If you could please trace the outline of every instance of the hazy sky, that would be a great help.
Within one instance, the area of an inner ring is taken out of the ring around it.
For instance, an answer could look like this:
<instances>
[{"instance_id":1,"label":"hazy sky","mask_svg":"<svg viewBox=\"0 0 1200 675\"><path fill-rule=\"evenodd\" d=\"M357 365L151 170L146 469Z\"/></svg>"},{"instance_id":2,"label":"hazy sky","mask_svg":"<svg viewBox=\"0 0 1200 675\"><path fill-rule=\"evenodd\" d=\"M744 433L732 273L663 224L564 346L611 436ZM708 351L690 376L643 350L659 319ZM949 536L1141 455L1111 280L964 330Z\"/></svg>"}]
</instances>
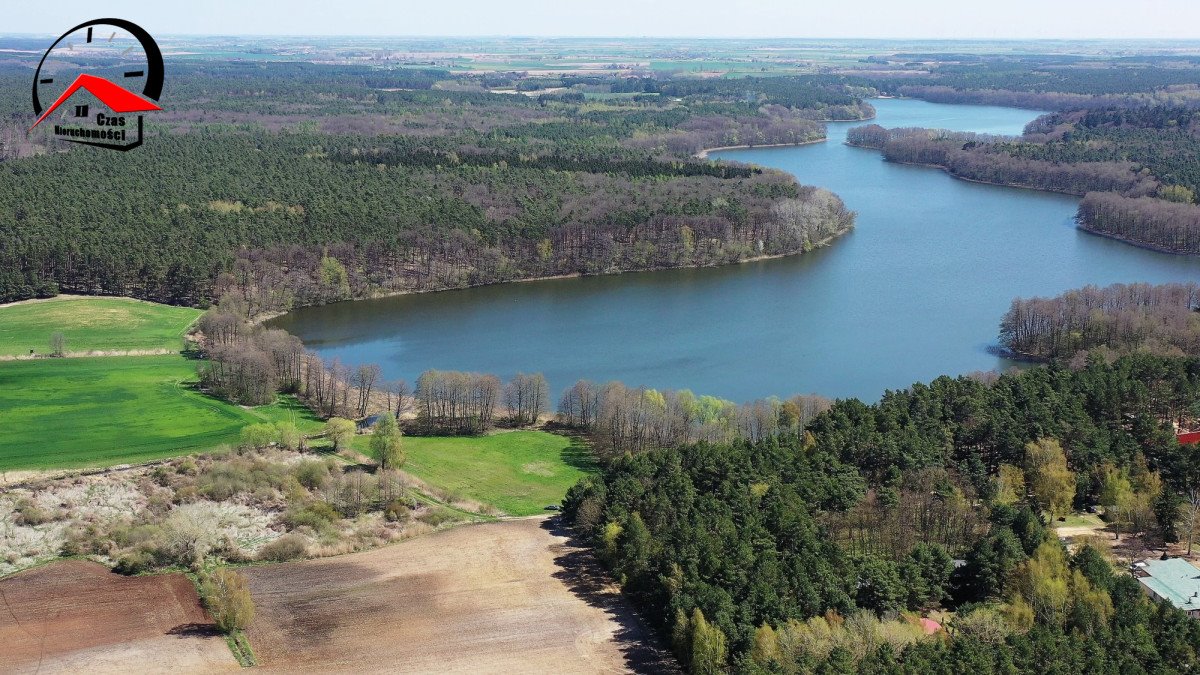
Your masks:
<instances>
[{"instance_id":1,"label":"hazy sky","mask_svg":"<svg viewBox=\"0 0 1200 675\"><path fill-rule=\"evenodd\" d=\"M336 35L494 35L965 38L1200 38L1200 0L765 0L393 0L290 0L282 3L257 0L136 0L57 0L51 4L27 1L11 3L0 20L0 33L23 32L59 34L77 23L102 16L124 18L139 23L152 33Z\"/></svg>"}]
</instances>

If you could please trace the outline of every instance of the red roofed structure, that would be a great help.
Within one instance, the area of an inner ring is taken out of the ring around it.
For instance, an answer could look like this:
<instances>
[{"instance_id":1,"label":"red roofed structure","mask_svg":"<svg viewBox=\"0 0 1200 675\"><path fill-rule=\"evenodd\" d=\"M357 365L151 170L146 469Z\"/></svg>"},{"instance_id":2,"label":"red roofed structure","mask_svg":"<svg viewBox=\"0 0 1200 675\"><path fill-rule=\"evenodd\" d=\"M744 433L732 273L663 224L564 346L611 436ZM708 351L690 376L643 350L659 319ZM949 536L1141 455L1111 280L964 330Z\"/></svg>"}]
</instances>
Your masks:
<instances>
[{"instance_id":1,"label":"red roofed structure","mask_svg":"<svg viewBox=\"0 0 1200 675\"><path fill-rule=\"evenodd\" d=\"M56 101L46 109L29 130L36 127L62 104L81 88L87 90L115 113L129 113L162 110L159 106L151 101L103 78L87 74L80 74L76 79Z\"/></svg>"},{"instance_id":2,"label":"red roofed structure","mask_svg":"<svg viewBox=\"0 0 1200 675\"><path fill-rule=\"evenodd\" d=\"M1191 444L1200 443L1200 430L1195 432L1191 432L1181 433L1177 435L1177 439L1180 444Z\"/></svg>"}]
</instances>

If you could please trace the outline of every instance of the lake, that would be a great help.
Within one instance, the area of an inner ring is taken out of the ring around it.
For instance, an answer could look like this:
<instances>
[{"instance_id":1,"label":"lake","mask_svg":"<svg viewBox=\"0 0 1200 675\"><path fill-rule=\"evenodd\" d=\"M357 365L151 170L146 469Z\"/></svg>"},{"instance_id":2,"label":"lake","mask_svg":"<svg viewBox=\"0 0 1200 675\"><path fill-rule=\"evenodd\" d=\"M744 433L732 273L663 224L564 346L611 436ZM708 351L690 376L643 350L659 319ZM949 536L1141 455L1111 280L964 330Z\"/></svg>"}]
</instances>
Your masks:
<instances>
[{"instance_id":1,"label":"lake","mask_svg":"<svg viewBox=\"0 0 1200 675\"><path fill-rule=\"evenodd\" d=\"M389 378L415 379L426 368L491 372L506 379L517 371L544 372L556 394L579 378L695 391L740 401L809 392L874 401L885 391L941 376L1012 367L992 353L1001 317L1015 296L1052 295L1090 283L1200 281L1200 259L1162 254L1081 232L1074 227L1077 198L959 181L936 169L886 163L878 152L844 146L845 131L861 123L830 123L828 142L809 146L721 151L712 156L787 170L804 183L834 190L858 215L856 230L825 248L803 255L718 268L676 270L520 283L345 303L297 310L271 323L301 337L311 350L352 363L377 362ZM1038 112L996 107L945 105L913 100L876 99L877 123L887 127L922 126L997 134L1017 134Z\"/></svg>"}]
</instances>

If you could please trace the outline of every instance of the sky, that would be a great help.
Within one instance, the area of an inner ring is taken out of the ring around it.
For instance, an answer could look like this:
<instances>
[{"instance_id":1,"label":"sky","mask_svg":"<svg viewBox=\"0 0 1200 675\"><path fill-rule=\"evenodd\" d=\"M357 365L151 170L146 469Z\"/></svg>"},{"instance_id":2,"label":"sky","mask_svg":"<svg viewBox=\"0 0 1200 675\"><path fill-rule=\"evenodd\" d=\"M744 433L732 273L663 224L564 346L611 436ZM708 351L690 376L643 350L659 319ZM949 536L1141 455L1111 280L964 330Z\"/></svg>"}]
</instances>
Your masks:
<instances>
[{"instance_id":1,"label":"sky","mask_svg":"<svg viewBox=\"0 0 1200 675\"><path fill-rule=\"evenodd\" d=\"M153 34L476 36L517 35L524 36L882 38L1059 38L1063 39L1136 38L1200 39L1200 0L772 0L422 0L290 0L286 2L264 2L260 0L194 0L186 2L155 0L56 0L50 10L45 3L24 0L7 6L0 21L0 33L58 34L83 21L104 17L124 18L138 23Z\"/></svg>"}]
</instances>

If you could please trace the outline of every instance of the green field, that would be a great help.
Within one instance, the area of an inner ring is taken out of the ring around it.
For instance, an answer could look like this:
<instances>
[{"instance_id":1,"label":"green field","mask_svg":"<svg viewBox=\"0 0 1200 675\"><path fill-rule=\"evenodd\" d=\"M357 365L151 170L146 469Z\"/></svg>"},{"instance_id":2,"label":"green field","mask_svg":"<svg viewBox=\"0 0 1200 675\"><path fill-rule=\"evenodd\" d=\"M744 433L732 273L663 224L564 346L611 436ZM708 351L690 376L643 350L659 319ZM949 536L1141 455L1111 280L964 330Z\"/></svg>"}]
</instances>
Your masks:
<instances>
[{"instance_id":1,"label":"green field","mask_svg":"<svg viewBox=\"0 0 1200 675\"><path fill-rule=\"evenodd\" d=\"M406 437L403 444L408 458L403 468L433 486L454 494L491 505L509 515L519 516L545 513L544 506L560 503L569 488L595 468L589 449L576 440L540 431L514 431L479 437ZM355 447L366 453L369 436L355 438Z\"/></svg>"},{"instance_id":2,"label":"green field","mask_svg":"<svg viewBox=\"0 0 1200 675\"><path fill-rule=\"evenodd\" d=\"M27 355L32 350L39 354L48 354L51 334L62 332L66 339L66 349L70 352L85 352L95 350L178 350L182 348L181 337L201 313L198 309L168 306L122 298L58 298L47 301L26 303L0 308L0 355Z\"/></svg>"},{"instance_id":3,"label":"green field","mask_svg":"<svg viewBox=\"0 0 1200 675\"><path fill-rule=\"evenodd\" d=\"M199 451L236 441L243 425L290 417L289 409L295 405L290 399L250 411L207 397L184 384L195 380L195 363L176 355L47 359L0 363L0 470L63 468L141 462Z\"/></svg>"},{"instance_id":4,"label":"green field","mask_svg":"<svg viewBox=\"0 0 1200 675\"><path fill-rule=\"evenodd\" d=\"M273 405L246 410L195 391L196 363L178 354L0 361L0 471L86 467L143 462L237 443L242 427L256 422L295 422L303 433L317 433L323 423L293 397L282 397ZM522 431L479 437L406 437L407 470L431 485L458 496L488 504L512 516L542 513L546 505L559 503L571 485L594 469L589 450L577 441L543 432ZM0 308L0 354L46 353L51 332L60 331L67 335L69 351L180 348L182 335L200 311L111 298L65 299ZM354 447L367 452L369 437L356 437Z\"/></svg>"}]
</instances>

